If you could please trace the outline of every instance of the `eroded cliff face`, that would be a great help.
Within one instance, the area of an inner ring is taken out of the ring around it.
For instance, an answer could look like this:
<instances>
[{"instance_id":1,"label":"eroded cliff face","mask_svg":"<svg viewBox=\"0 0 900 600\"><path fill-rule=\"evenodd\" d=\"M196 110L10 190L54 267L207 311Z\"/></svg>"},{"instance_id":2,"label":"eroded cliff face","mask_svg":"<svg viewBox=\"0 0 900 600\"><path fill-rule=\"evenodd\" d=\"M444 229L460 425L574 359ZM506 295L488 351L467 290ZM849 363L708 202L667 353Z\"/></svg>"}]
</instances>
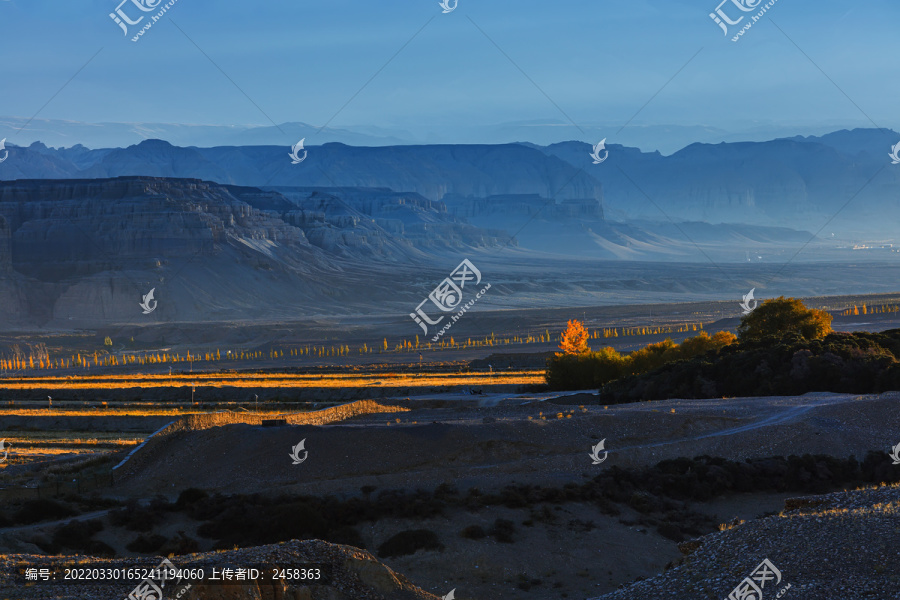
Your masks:
<instances>
[{"instance_id":1,"label":"eroded cliff face","mask_svg":"<svg viewBox=\"0 0 900 600\"><path fill-rule=\"evenodd\" d=\"M469 248L488 248L517 244L507 231L475 227L464 219L449 213L444 203L430 200L416 193L395 191L384 188L306 188L274 187L296 206L283 215L286 221L303 229L311 243L331 253L352 254L354 249L367 248L375 254L387 255Z\"/></svg>"},{"instance_id":2,"label":"eroded cliff face","mask_svg":"<svg viewBox=\"0 0 900 600\"><path fill-rule=\"evenodd\" d=\"M211 255L229 236L291 244L308 244L303 231L263 212L236 198L223 187L198 180L169 180L149 178L118 178L98 181L72 180L45 181L23 180L0 184L0 215L9 226L5 229L0 228L0 240L10 239L5 251L0 245L0 260L6 257L12 269L26 276L51 281L76 276L85 276L112 269L151 268L163 261L190 256Z\"/></svg>"},{"instance_id":3,"label":"eroded cliff face","mask_svg":"<svg viewBox=\"0 0 900 600\"><path fill-rule=\"evenodd\" d=\"M307 191L287 197L278 191L218 184L194 179L124 177L100 180L20 180L0 183L0 300L4 308L2 325L88 326L98 323L152 318L167 321L218 318L261 318L293 316L299 310L341 310L340 302L397 297L386 283L383 291L362 278L371 272L394 270L438 252L466 253L469 249L513 243L508 234L481 229L447 213L442 205L413 194L406 198L388 190ZM138 302L152 288L159 305L150 318L143 315Z\"/></svg>"},{"instance_id":4,"label":"eroded cliff face","mask_svg":"<svg viewBox=\"0 0 900 600\"><path fill-rule=\"evenodd\" d=\"M448 194L443 199L452 214L467 218L475 218L498 215L513 215L530 217L539 215L544 219L556 219L577 218L594 221L602 221L604 217L601 201L594 198L558 200L543 197L538 194L519 194L490 196L486 198Z\"/></svg>"}]
</instances>

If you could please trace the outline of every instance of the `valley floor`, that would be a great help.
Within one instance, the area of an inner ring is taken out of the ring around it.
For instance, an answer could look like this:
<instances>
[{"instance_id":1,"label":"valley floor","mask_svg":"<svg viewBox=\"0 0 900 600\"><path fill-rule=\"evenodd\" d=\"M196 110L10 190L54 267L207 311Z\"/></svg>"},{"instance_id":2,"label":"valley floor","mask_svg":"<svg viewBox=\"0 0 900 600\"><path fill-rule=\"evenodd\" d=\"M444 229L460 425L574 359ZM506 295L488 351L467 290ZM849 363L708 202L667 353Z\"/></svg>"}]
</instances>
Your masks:
<instances>
[{"instance_id":1,"label":"valley floor","mask_svg":"<svg viewBox=\"0 0 900 600\"><path fill-rule=\"evenodd\" d=\"M707 455L736 461L811 453L863 460L869 450L884 453L900 441L895 424L900 421L900 394L854 395L825 393L783 397L677 400L604 406L589 391L579 394L519 393L487 388L477 395L465 388L378 400L391 408L324 425L260 426L260 417L246 409L232 412L234 424L174 432L140 450L116 472L114 485L94 490L108 499L148 501L159 494L172 501L190 487L226 494L298 494L346 499L387 490L433 490L442 485L454 487L464 496L476 487L479 494L501 493L509 485L567 489L620 469L651 467L666 459ZM439 597L454 589L459 600L592 598L639 578L655 576L681 556L675 541L646 524L645 516L628 505L611 515L590 502L566 501L523 505L451 506L437 516L382 517L358 527L361 542L372 552L396 533L423 528L434 533L443 547L380 560ZM710 501L691 503L687 509L721 523L779 512L786 498L803 494L800 493L714 494ZM757 539L756 546L744 544L740 554L714 563L722 578L701 585L723 598L750 568L765 558L766 540ZM0 529L0 550L36 553L35 539L51 536L59 522ZM10 493L17 486L38 484L53 471L52 463L37 461L19 465L14 458L0 476ZM212 550L214 542L198 533L201 522L174 513L153 531L170 538L183 535L197 542L199 550ZM95 514L106 525L95 537L123 556L141 556L124 548L136 534L111 523L106 512ZM119 417L134 430L155 431L161 421L178 420L178 415L126 415L127 409ZM78 415L67 413L35 420L52 428L78 427ZM896 530L871 529L875 546L896 547ZM804 582L806 565L780 557L792 582ZM684 580L670 580L666 597L691 598ZM605 460L595 465L589 455L599 440L605 440ZM293 465L290 453L302 439L309 456ZM508 536L492 533L500 520L510 522ZM477 526L488 533L485 537L462 535L463 530ZM107 419L106 427L118 428L114 416L81 416L88 419ZM0 415L0 423L17 418L8 412ZM70 477L80 477L77 463Z\"/></svg>"}]
</instances>

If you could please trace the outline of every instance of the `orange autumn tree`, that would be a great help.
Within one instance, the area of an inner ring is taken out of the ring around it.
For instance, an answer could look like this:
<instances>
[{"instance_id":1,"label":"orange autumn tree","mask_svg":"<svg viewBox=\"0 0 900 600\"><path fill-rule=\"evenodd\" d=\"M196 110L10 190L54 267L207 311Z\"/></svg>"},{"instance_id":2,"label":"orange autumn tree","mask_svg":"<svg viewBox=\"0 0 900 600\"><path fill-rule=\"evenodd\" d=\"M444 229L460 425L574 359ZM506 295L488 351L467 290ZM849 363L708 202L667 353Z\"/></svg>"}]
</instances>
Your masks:
<instances>
[{"instance_id":1,"label":"orange autumn tree","mask_svg":"<svg viewBox=\"0 0 900 600\"><path fill-rule=\"evenodd\" d=\"M583 324L577 320L573 319L568 321L567 329L563 332L559 348L567 355L578 355L590 352L588 345L589 334Z\"/></svg>"}]
</instances>

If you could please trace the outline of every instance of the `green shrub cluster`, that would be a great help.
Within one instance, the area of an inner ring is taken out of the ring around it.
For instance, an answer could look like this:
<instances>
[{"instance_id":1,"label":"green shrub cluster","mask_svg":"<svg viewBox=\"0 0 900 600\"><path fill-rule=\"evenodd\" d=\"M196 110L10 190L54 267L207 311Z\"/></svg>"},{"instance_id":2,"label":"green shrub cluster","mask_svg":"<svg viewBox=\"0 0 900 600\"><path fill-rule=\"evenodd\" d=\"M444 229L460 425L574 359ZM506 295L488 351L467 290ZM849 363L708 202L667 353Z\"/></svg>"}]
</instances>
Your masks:
<instances>
[{"instance_id":1,"label":"green shrub cluster","mask_svg":"<svg viewBox=\"0 0 900 600\"><path fill-rule=\"evenodd\" d=\"M898 357L889 344L878 348L869 347L864 351L873 352L872 356L851 356L852 364L847 364L832 356L810 362L805 355L787 357L801 364L789 372L800 392L779 390L788 389L783 378L778 385L770 385L768 378L777 370L784 376L784 363L774 367L765 360L752 365L758 370L744 372L742 377L730 377L724 368L700 369L704 365L722 366L728 357L746 350L778 344L784 341L812 344L833 337L832 316L824 310L806 308L801 300L781 297L767 300L741 319L737 336L723 330L710 337L704 332L679 344L667 339L624 355L609 347L592 353L583 341L577 349L549 358L545 380L551 390L604 389L603 401L607 403L678 397L688 398L760 395L759 387L776 389L765 394L782 394L803 393L808 385L844 386L850 392L861 392L853 384L875 370L881 370ZM839 377L832 376L823 381L815 376L829 369L829 362L843 371ZM784 359L781 355L764 358ZM823 387L827 391L844 391ZM568 333L574 326L570 320Z\"/></svg>"},{"instance_id":2,"label":"green shrub cluster","mask_svg":"<svg viewBox=\"0 0 900 600\"><path fill-rule=\"evenodd\" d=\"M40 538L33 541L42 549L49 554L76 553L94 556L112 557L116 555L115 550L107 544L101 541L92 539L94 534L104 529L101 521L96 519L88 521L74 521L59 527L54 531L50 540Z\"/></svg>"},{"instance_id":3,"label":"green shrub cluster","mask_svg":"<svg viewBox=\"0 0 900 600\"><path fill-rule=\"evenodd\" d=\"M229 548L313 537L364 548L355 527L365 521L377 521L382 518L429 518L450 510L478 511L491 506L531 510L532 520L554 525L558 520L548 507L573 502L593 504L602 514L620 515L619 506L629 506L641 515L639 523L656 528L663 536L680 541L686 535L701 535L715 530L716 522L691 508L692 503L708 501L716 497L738 493L771 492L821 493L875 483L900 481L900 473L885 452L870 452L863 461L813 455L751 459L741 462L707 456L666 460L648 468L610 468L589 481L556 487L524 484L507 486L489 494L472 487L465 494L443 485L431 493L421 490L414 492L384 491L375 498L349 498L294 496L268 498L256 495L215 496L184 510L192 517L205 521L199 534L218 540L217 547ZM489 535L499 542L514 542L515 525L509 520L496 519L489 529L469 525L460 534L469 540L480 540ZM386 546L385 553L406 550L433 539L421 533L408 533Z\"/></svg>"},{"instance_id":4,"label":"green shrub cluster","mask_svg":"<svg viewBox=\"0 0 900 600\"><path fill-rule=\"evenodd\" d=\"M531 518L522 525L534 526L535 521L552 525L561 523L551 507L574 502L593 505L602 514L617 516L625 505L639 514L637 521L674 541L715 531L716 521L692 508L693 504L732 494L760 492L791 492L818 494L865 485L900 482L900 472L886 452L870 452L863 461L814 455L752 459L742 462L705 456L667 460L646 468L609 467L591 480L555 487L529 484L511 485L487 494L472 487L464 494L445 484L432 491L405 492L388 490L355 498L319 497L286 495L275 497L258 495L209 496L198 490L186 490L174 504L157 498L148 509L154 510L152 530L140 535L127 545L129 551L143 553L179 554L197 551L199 543L181 533L169 540L156 531L165 521L157 517L168 511L181 513L201 523L197 533L214 541L214 547L226 549L313 538L365 548L356 526L386 518L433 518L449 510L479 511L492 506L529 510ZM32 540L46 552L72 551L95 555L112 555L113 550L92 536L103 528L100 521L73 522L57 528L50 537ZM399 556L422 549L438 550L442 547L435 533L423 529L403 531L381 543L377 551L383 556ZM516 528L514 522L498 517L488 529L471 525L461 532L462 537L480 541L491 535L497 542L514 543ZM594 524L571 521L569 530L589 530ZM134 528L135 524L118 512L114 520L122 526Z\"/></svg>"},{"instance_id":5,"label":"green shrub cluster","mask_svg":"<svg viewBox=\"0 0 900 600\"><path fill-rule=\"evenodd\" d=\"M705 332L676 344L670 339L649 345L624 356L609 346L594 352L589 351L579 354L557 354L549 359L547 365L546 382L552 390L572 390L598 388L610 382L625 376L645 373L668 363L684 360L716 351L733 343L737 338L728 331L722 331L710 336Z\"/></svg>"},{"instance_id":6,"label":"green shrub cluster","mask_svg":"<svg viewBox=\"0 0 900 600\"><path fill-rule=\"evenodd\" d=\"M697 398L793 395L819 391L842 393L876 393L900 389L900 328L879 333L831 333L823 339L808 339L796 333L748 340L724 347L715 353L696 357L687 361L666 364L650 372L627 376L600 386L600 401L608 404L672 398Z\"/></svg>"},{"instance_id":7,"label":"green shrub cluster","mask_svg":"<svg viewBox=\"0 0 900 600\"><path fill-rule=\"evenodd\" d=\"M817 309L808 309L801 300L793 298L786 298L780 297L766 300L759 307L743 317L738 328L738 336L741 341L754 340L759 340L773 335L778 336L789 334L795 334L807 339L820 339L833 332L831 325L833 317L825 311Z\"/></svg>"}]
</instances>

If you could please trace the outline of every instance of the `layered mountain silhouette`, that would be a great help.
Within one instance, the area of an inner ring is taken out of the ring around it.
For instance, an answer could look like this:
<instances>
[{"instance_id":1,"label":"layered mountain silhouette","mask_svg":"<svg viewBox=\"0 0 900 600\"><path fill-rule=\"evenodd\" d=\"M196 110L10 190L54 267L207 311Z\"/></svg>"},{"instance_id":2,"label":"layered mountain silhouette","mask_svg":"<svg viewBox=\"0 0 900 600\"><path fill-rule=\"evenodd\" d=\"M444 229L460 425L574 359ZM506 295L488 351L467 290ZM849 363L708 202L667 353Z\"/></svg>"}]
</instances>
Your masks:
<instances>
[{"instance_id":1,"label":"layered mountain silhouette","mask_svg":"<svg viewBox=\"0 0 900 600\"><path fill-rule=\"evenodd\" d=\"M10 146L10 158L0 165L0 178L6 180L24 178L103 178L131 175L201 179L226 184L265 187L365 187L417 193L426 199L446 202L452 214L469 209L452 206L451 199L538 195L556 204L565 200L598 201L607 220L622 221L633 219L664 222L694 221L788 227L816 232L827 223L830 231L890 233L889 221L900 215L896 191L900 185L900 168L891 164L887 154L900 135L889 130L859 129L814 137L799 137L760 142L693 144L669 156L608 143L609 159L598 166L591 163L589 143L567 142L544 147L528 144L353 147L335 143L307 147L309 157L299 165L291 165L286 146L225 146L209 148L179 147L155 139L126 148L90 150L80 146L54 150L37 143L25 148Z\"/></svg>"},{"instance_id":2,"label":"layered mountain silhouette","mask_svg":"<svg viewBox=\"0 0 900 600\"><path fill-rule=\"evenodd\" d=\"M780 139L762 143L694 144L668 157L608 143L609 159L595 166L587 143L570 142L543 147L527 144L352 147L336 143L308 147L308 159L293 166L286 146L178 147L156 139L123 149L48 148L38 142L24 149L8 143L9 156L0 166L0 296L9 323L62 323L133 318L136 299L155 287L160 306L151 319L247 318L241 311L260 309L259 290L265 290L266 316L289 318L298 310L354 313L413 302L466 256L506 263L513 252L522 265L538 256L548 260L601 259L689 262L772 262L832 259L854 234L890 237L899 212L900 169L887 156L898 134L877 130L854 130L813 138ZM406 280L400 292L392 282Z\"/></svg>"},{"instance_id":3,"label":"layered mountain silhouette","mask_svg":"<svg viewBox=\"0 0 900 600\"><path fill-rule=\"evenodd\" d=\"M610 218L663 220L665 215L674 220L776 225L816 231L833 218L828 231L891 233L885 218L896 219L900 214L897 191L900 187L900 169L887 157L892 145L900 141L900 134L888 130L858 129L837 132L821 137L799 137L761 142L693 144L669 156L608 144L609 158L600 166L591 165L590 145L574 142L557 144L540 149L585 170L602 182L607 212Z\"/></svg>"},{"instance_id":4,"label":"layered mountain silhouette","mask_svg":"<svg viewBox=\"0 0 900 600\"><path fill-rule=\"evenodd\" d=\"M448 192L483 196L495 194L538 193L549 198L601 198L600 182L560 159L520 144L501 145L352 147L336 143L308 147L309 157L299 165L292 165L285 147L271 146L181 148L156 139L123 149L90 150L80 147L54 151L36 143L27 148L15 148L10 160L0 165L0 178L5 180L24 178L104 178L128 175L201 179L226 184L262 186L348 187L385 187L397 191L418 193L431 200L439 200Z\"/></svg>"}]
</instances>

